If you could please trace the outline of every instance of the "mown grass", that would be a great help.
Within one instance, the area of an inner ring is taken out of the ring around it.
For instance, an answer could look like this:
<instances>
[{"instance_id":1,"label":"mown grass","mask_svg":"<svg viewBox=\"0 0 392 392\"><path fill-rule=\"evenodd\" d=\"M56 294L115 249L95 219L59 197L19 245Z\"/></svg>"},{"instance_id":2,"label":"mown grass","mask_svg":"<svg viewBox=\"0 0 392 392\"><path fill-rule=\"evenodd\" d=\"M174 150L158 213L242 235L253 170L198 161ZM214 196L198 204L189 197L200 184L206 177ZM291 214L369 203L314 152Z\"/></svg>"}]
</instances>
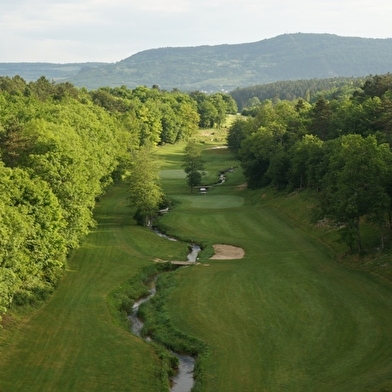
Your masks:
<instances>
[{"instance_id":1,"label":"mown grass","mask_svg":"<svg viewBox=\"0 0 392 392\"><path fill-rule=\"evenodd\" d=\"M199 259L209 265L179 270L176 275L177 283L171 294L168 309L175 327L207 344L210 351L204 379L205 391L379 391L392 389L392 291L390 286L371 276L341 265L334 256L343 249L332 231L309 226L305 198L294 195L275 199L269 192L244 190L239 186L244 179L236 173L223 185L215 188L206 194L186 197L177 194L181 179L172 187L165 181L166 192L181 202L160 221L172 234L202 242L205 248ZM244 247L246 255L242 260L216 261L209 260L213 243L225 243ZM205 150L215 170L224 169L231 155L223 150ZM230 197L242 197L245 202L242 206L230 205ZM165 150L169 159L174 147L172 151ZM193 197L204 201L194 203ZM203 206L211 198L211 205Z\"/></svg>"},{"instance_id":2,"label":"mown grass","mask_svg":"<svg viewBox=\"0 0 392 392\"><path fill-rule=\"evenodd\" d=\"M181 171L183 145L161 147L163 189L175 201L170 212L158 223L177 237L202 243L201 265L178 269L161 287L165 290L163 322L174 327L186 340L190 337L209 349L197 374L203 382L197 387L206 391L392 391L392 288L376 277L339 264L334 256L343 249L332 231L309 226L307 218L312 202L302 195L278 197L270 191L251 191L243 188L244 179L239 169L228 174L226 182L209 190L206 195L191 194ZM148 230L137 227L131 218L132 212L126 205L126 187L113 189L102 201L96 212L98 225L80 248L72 253L67 273L56 291L44 306L25 315L12 311L0 335L0 391L158 391L168 389L163 373L160 349L130 334L124 318L117 310L146 290L134 279L153 264L152 258L184 259L186 244L162 240ZM221 170L238 165L227 149L217 148L222 142L211 140L209 132L202 137L209 182L214 182ZM224 243L244 247L246 254L242 260L209 260L215 243Z\"/></svg>"},{"instance_id":3,"label":"mown grass","mask_svg":"<svg viewBox=\"0 0 392 392\"><path fill-rule=\"evenodd\" d=\"M163 240L148 230L136 226L131 217L133 212L127 207L126 187L113 189L101 202L96 212L97 228L90 234L81 248L72 253L66 275L49 301L38 310L16 321L17 316L14 312L14 322L9 322L0 333L0 391L10 392L18 391L165 391L168 386L167 380L163 380L161 363L154 348L131 334L125 321L116 310L118 303L115 294L124 289L130 279L152 263L152 258L185 258L187 251L186 245ZM137 297L146 289L141 285L128 295Z\"/></svg>"}]
</instances>

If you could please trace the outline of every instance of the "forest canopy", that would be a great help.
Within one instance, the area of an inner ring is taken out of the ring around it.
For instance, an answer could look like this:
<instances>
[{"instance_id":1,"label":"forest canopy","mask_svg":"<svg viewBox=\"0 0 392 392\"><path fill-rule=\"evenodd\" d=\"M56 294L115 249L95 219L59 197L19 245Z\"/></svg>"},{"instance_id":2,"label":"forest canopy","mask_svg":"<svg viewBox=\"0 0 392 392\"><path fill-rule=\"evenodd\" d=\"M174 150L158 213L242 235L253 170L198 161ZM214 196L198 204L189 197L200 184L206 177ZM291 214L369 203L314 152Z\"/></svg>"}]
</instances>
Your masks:
<instances>
[{"instance_id":1,"label":"forest canopy","mask_svg":"<svg viewBox=\"0 0 392 392\"><path fill-rule=\"evenodd\" d=\"M135 157L140 155L137 151L144 151L166 143L174 143L191 138L200 125L201 118L210 126L220 125L221 118L229 111L236 111L235 103L231 97L220 93L212 97L199 92L197 101L190 95L176 90L171 92L162 91L156 86L149 88L142 86L132 90L125 87L113 88L103 88L89 92L85 89L79 89L69 83L54 83L41 76L37 81L28 83L18 76L0 78L0 318L11 305L32 304L45 298L52 292L61 277L65 267L69 250L78 247L81 240L94 225L93 210L97 200L113 182L131 178L139 170ZM203 101L207 101L212 109L209 113L199 113Z\"/></svg>"},{"instance_id":2,"label":"forest canopy","mask_svg":"<svg viewBox=\"0 0 392 392\"><path fill-rule=\"evenodd\" d=\"M138 161L162 144L191 140L199 127L221 127L226 115L237 113L237 104L231 95L223 93L208 94L198 91L188 93L161 90L158 86L129 89L125 87L103 88L92 91L77 88L69 83L53 83L42 77L33 83L16 76L0 78L0 317L12 305L33 304L47 297L55 288L64 271L69 251L76 247L94 225L93 210L100 197L113 182L137 179ZM392 75L367 77L359 87L351 80L332 94L330 88L313 99L302 98L255 100L245 116L239 116L229 129L227 141L230 149L238 157L250 188L269 186L286 191L309 189L317 194L319 206L315 213L316 219L326 219L338 228L342 239L353 250L363 250L361 228L365 221L379 230L381 249L385 243L386 233L392 226L392 132ZM156 197L147 207L139 204L137 220L144 223L164 199L155 175L150 180L156 190Z\"/></svg>"},{"instance_id":3,"label":"forest canopy","mask_svg":"<svg viewBox=\"0 0 392 392\"><path fill-rule=\"evenodd\" d=\"M368 78L361 88L354 89L351 94L343 94L336 98L328 99L320 93L315 102L311 103L301 98L293 100L265 100L254 106L248 117L238 119L231 127L228 134L228 146L239 158L249 186L255 188L270 186L280 190L294 190L309 189L316 192L319 204L315 212L315 219L326 219L339 230L341 238L352 250L363 251L361 227L364 222L371 224L380 231L380 248L384 247L385 233L386 227L392 228L392 164L392 74Z\"/></svg>"}]
</instances>

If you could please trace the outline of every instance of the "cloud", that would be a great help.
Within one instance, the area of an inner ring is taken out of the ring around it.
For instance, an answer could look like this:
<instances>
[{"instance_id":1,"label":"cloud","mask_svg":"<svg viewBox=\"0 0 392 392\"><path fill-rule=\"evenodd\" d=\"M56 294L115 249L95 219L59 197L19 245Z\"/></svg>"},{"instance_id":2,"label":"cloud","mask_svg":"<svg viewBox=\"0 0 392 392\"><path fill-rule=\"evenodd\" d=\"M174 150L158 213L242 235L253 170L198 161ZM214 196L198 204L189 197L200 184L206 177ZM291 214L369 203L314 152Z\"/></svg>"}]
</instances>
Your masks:
<instances>
[{"instance_id":1,"label":"cloud","mask_svg":"<svg viewBox=\"0 0 392 392\"><path fill-rule=\"evenodd\" d=\"M152 0L145 0L141 2L137 0L135 1L131 1L126 4L131 4L133 8L138 9L143 11L156 12L170 14L182 14L191 11L191 1L172 0L168 1Z\"/></svg>"},{"instance_id":2,"label":"cloud","mask_svg":"<svg viewBox=\"0 0 392 392\"><path fill-rule=\"evenodd\" d=\"M371 37L392 37L389 18L392 12L392 2L388 0L293 0L263 0L152 0L13 0L3 4L0 16L0 51L3 61L39 61L62 62L85 61L118 61L139 51L156 47L208 45L230 43L252 42L289 32L323 32L341 35Z\"/></svg>"},{"instance_id":3,"label":"cloud","mask_svg":"<svg viewBox=\"0 0 392 392\"><path fill-rule=\"evenodd\" d=\"M61 26L73 26L90 24L98 21L97 14L92 13L90 8L84 3L71 2L67 3L53 3L47 4L38 2L33 8L28 2L20 3L19 7L12 12L4 12L0 17L0 23L8 29L21 32L28 31L28 32L45 31L49 28Z\"/></svg>"}]
</instances>

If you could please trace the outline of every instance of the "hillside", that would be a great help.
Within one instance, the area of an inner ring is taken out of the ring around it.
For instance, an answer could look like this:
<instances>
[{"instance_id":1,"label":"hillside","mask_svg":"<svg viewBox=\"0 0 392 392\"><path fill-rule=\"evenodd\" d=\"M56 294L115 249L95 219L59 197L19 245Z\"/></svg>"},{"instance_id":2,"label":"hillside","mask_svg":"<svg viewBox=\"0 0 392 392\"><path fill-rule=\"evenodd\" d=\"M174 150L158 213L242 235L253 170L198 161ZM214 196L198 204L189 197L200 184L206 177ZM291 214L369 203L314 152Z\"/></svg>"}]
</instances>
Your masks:
<instances>
[{"instance_id":1,"label":"hillside","mask_svg":"<svg viewBox=\"0 0 392 392\"><path fill-rule=\"evenodd\" d=\"M75 75L81 71L85 70L89 70L96 67L104 65L104 63L69 63L65 64L47 63L0 63L0 76L7 76L12 77L16 75L20 76L28 82L36 80L42 76L45 76L48 80L61 81Z\"/></svg>"},{"instance_id":2,"label":"hillside","mask_svg":"<svg viewBox=\"0 0 392 392\"><path fill-rule=\"evenodd\" d=\"M342 37L326 34L287 34L257 42L233 45L204 46L194 47L153 49L138 53L117 63L81 72L70 80L77 85L96 88L102 85L126 85L131 88L140 85L152 86L156 84L165 89L178 88L182 90L197 90L216 91L221 89L230 91L239 86L248 86L282 80L288 80L342 76L364 76L370 74L383 74L392 70L392 39L371 39Z\"/></svg>"},{"instance_id":3,"label":"hillside","mask_svg":"<svg viewBox=\"0 0 392 392\"><path fill-rule=\"evenodd\" d=\"M346 37L328 34L297 34L286 34L256 42L230 45L186 47L173 47L153 49L140 52L116 63L106 64L101 63L68 65L42 64L14 64L15 69L9 67L5 69L5 63L0 63L0 75L12 76L17 73L24 78L32 75L31 67L38 68L35 73L38 77L44 75L50 79L68 80L76 85L94 89L104 86L119 86L124 85L131 88L141 85L151 86L156 85L164 89L219 91L224 90L230 91L237 88L286 80L308 79L312 78L351 77L366 76L370 74L384 74L392 71L392 39L377 39ZM53 75L52 71L61 69L60 74Z\"/></svg>"}]
</instances>

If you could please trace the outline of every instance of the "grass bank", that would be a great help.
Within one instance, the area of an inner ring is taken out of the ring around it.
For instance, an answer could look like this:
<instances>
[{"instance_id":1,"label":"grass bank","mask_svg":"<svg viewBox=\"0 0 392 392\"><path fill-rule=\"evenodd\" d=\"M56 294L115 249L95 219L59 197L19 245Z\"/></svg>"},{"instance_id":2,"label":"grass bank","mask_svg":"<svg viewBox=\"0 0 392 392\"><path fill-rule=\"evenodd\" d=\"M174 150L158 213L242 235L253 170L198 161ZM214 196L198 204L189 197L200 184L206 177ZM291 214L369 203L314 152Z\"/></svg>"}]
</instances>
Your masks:
<instances>
[{"instance_id":1,"label":"grass bank","mask_svg":"<svg viewBox=\"0 0 392 392\"><path fill-rule=\"evenodd\" d=\"M209 266L180 269L176 275L177 283L169 297L169 313L174 326L205 343L210 351L205 378L205 391L376 391L392 389L392 291L390 286L367 274L341 265L334 257L342 245L334 242L333 234L307 226L302 208L304 201L290 196L273 203L271 195L242 188L243 179L237 171L225 184L215 187L204 196L190 193L182 184L184 179L165 181L165 191L180 203L160 221L172 234L202 242L205 247L199 259ZM244 247L246 254L243 260L209 261L213 243L223 243ZM205 157L210 163L209 172L217 172L226 167L231 158L227 150L210 149L206 144ZM166 162L174 162L173 156L178 156L180 146L162 151ZM242 197L242 203L232 202Z\"/></svg>"},{"instance_id":2,"label":"grass bank","mask_svg":"<svg viewBox=\"0 0 392 392\"><path fill-rule=\"evenodd\" d=\"M114 310L123 299L116 297L134 276L138 275L143 269L153 264L152 259L156 257L182 259L187 252L185 245L160 239L150 231L136 226L126 200L126 187L112 189L102 200L96 211L97 227L88 237L82 246L72 253L64 279L50 299L44 306L26 316L10 312L8 322L0 332L0 390L9 392L18 391L155 391L167 391L167 380L162 380L162 364L156 353L155 349L130 333L124 318L120 318ZM144 289L142 285L133 288L130 297L141 295Z\"/></svg>"},{"instance_id":3,"label":"grass bank","mask_svg":"<svg viewBox=\"0 0 392 392\"><path fill-rule=\"evenodd\" d=\"M265 192L246 190L240 169L230 173L226 182L213 188L205 195L191 194L181 171L183 144L159 149L163 160L162 175L165 192L175 201L172 210L159 221L160 225L181 239L202 243L201 265L176 270L162 286L166 308L162 314L168 317L176 330L208 347L201 374L204 391L335 391L385 391L392 390L392 291L390 286L375 276L343 266L334 257L340 245L334 243L330 233L308 228L302 200L294 196L279 199ZM114 188L101 202L96 211L98 225L80 248L72 253L66 275L52 297L43 307L24 316L11 312L6 325L0 333L0 391L167 391L167 381L162 379L163 365L155 347L130 334L125 321L115 309L128 307L145 290L138 276L152 266L154 258L183 260L187 252L186 244L161 239L148 230L136 226L131 218L132 212L126 205L126 188ZM214 181L221 170L238 165L227 149L219 148L222 135L213 140L206 134L204 142L208 184ZM209 260L216 242L245 248L245 258L238 260Z\"/></svg>"}]
</instances>

